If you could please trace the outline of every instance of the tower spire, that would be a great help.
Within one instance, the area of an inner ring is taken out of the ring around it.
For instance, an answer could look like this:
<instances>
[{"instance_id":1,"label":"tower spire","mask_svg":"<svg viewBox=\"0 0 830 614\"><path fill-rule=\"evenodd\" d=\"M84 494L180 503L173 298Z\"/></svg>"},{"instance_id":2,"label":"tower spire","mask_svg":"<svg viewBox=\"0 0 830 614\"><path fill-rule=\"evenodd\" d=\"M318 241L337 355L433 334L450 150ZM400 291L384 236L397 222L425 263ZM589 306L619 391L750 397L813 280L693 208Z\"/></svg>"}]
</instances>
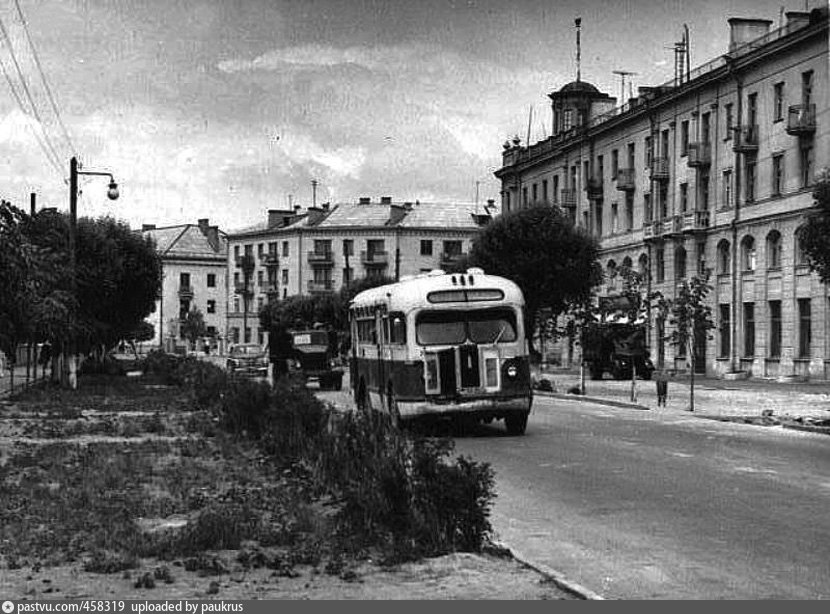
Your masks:
<instances>
[{"instance_id":1,"label":"tower spire","mask_svg":"<svg viewBox=\"0 0 830 614\"><path fill-rule=\"evenodd\" d=\"M581 18L579 17L575 19L576 35L576 63L577 69L576 80L578 83L581 79L581 44L580 40L581 24Z\"/></svg>"}]
</instances>

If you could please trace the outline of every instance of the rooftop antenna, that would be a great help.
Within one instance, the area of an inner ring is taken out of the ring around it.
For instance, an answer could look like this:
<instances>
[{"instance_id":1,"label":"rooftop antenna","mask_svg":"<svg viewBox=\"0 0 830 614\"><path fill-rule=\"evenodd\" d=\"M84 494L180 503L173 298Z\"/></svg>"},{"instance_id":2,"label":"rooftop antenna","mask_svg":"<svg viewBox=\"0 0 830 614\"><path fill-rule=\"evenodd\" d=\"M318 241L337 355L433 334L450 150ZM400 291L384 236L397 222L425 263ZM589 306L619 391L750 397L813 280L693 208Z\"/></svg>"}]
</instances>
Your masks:
<instances>
[{"instance_id":1,"label":"rooftop antenna","mask_svg":"<svg viewBox=\"0 0 830 614\"><path fill-rule=\"evenodd\" d=\"M479 191L480 181L476 179L475 186L475 206L476 214L478 214L479 210L478 211L479 197Z\"/></svg>"},{"instance_id":2,"label":"rooftop antenna","mask_svg":"<svg viewBox=\"0 0 830 614\"><path fill-rule=\"evenodd\" d=\"M533 105L529 105L529 117L528 122L527 137L526 142L528 146L530 145L531 135L531 128L533 113Z\"/></svg>"},{"instance_id":3,"label":"rooftop antenna","mask_svg":"<svg viewBox=\"0 0 830 614\"><path fill-rule=\"evenodd\" d=\"M580 40L581 26L581 18L575 18L576 36L576 61L577 69L576 80L578 83L581 79L581 44Z\"/></svg>"},{"instance_id":4,"label":"rooftop antenna","mask_svg":"<svg viewBox=\"0 0 830 614\"><path fill-rule=\"evenodd\" d=\"M621 80L621 87L620 104L623 104L625 100L625 87L626 77L637 75L638 73L630 71L620 70L613 70L612 73L620 76ZM629 98L631 98L631 80L629 80Z\"/></svg>"}]
</instances>

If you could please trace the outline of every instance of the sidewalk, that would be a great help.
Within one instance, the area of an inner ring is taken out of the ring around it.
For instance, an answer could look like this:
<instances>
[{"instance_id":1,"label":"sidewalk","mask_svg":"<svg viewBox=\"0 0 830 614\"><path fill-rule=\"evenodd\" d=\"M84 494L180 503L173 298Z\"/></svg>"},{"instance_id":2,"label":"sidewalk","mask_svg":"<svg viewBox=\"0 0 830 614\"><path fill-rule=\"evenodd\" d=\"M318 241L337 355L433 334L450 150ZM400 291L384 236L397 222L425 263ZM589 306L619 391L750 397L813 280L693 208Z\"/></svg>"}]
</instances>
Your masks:
<instances>
[{"instance_id":1,"label":"sidewalk","mask_svg":"<svg viewBox=\"0 0 830 614\"><path fill-rule=\"evenodd\" d=\"M781 383L764 380L749 380L728 381L715 378L695 376L695 414L712 418L747 417L759 417L771 411L773 416L781 418L809 418L821 420L830 419L830 382ZM668 412L688 411L690 391L689 376L683 375L669 379L667 407L658 409L656 399L656 384L652 381L637 380L637 403L653 411ZM585 377L585 396L622 403L630 403L631 381L596 380ZM536 374L537 378L543 377L553 382L556 393L566 393L569 389L581 385L579 372L560 370Z\"/></svg>"}]
</instances>

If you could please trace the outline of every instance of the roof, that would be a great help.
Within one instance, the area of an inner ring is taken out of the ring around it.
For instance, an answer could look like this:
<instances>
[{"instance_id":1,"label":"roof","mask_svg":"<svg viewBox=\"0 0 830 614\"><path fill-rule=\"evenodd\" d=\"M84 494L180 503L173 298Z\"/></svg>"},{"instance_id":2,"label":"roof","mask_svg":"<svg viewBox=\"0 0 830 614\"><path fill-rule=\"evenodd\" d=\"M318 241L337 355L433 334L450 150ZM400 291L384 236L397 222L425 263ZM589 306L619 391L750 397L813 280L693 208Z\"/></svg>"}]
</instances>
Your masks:
<instances>
[{"instance_id":1,"label":"roof","mask_svg":"<svg viewBox=\"0 0 830 614\"><path fill-rule=\"evenodd\" d=\"M600 93L597 87L587 82L578 80L566 84L558 91L561 93L574 93L581 92L594 94L598 94Z\"/></svg>"},{"instance_id":2,"label":"roof","mask_svg":"<svg viewBox=\"0 0 830 614\"><path fill-rule=\"evenodd\" d=\"M220 243L219 250L214 249L198 225L185 224L175 226L152 229L142 231L143 236L153 238L162 257L209 259L220 257L224 260L227 250L226 238L220 233Z\"/></svg>"}]
</instances>

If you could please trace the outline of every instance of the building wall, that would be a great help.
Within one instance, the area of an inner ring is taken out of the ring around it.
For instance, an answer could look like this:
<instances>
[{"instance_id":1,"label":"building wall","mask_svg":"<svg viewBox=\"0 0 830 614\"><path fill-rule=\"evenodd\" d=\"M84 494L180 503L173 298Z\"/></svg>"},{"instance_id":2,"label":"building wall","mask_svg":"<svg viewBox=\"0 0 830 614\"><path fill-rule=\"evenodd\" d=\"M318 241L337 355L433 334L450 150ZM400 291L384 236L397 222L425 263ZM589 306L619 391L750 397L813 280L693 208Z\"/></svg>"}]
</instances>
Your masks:
<instances>
[{"instance_id":1,"label":"building wall","mask_svg":"<svg viewBox=\"0 0 830 614\"><path fill-rule=\"evenodd\" d=\"M552 200L571 212L576 223L591 230L600 238L602 267L630 258L635 267L643 255L647 255L650 288L673 298L679 282L706 267L713 268L711 302L716 322L720 323L719 305L728 305L732 348L725 355L721 350L719 333L706 346L706 370L713 375L737 369L768 377L795 374L826 378L830 357L828 342L830 307L827 289L799 258L796 233L813 201L810 186L801 181L801 144L813 143L813 178L830 163L830 131L826 17L823 31L792 44L773 38L756 62L733 73L724 70L718 79L704 73L697 81L647 102L642 113L611 118L601 126L530 147L504 150L504 167L496 174L502 178L503 202L521 203L523 191L548 180L549 191L558 180L560 191ZM808 138L787 134L788 107L802 102L802 73L812 70L817 130ZM731 104L733 124L747 123L749 97L754 94L757 100L758 149L754 157L732 150L738 134L727 129L727 110ZM709 116L711 163L708 169L708 203L703 202L705 170L689 166L689 155L683 148L684 126L688 126L689 143L700 141L704 114ZM627 166L627 147L634 143L633 225L625 221L625 195L612 173L612 152L617 149L620 167ZM799 357L799 299L810 299L812 342L808 356ZM770 357L770 301L781 301L781 356ZM653 181L646 160L646 137L653 139L652 157L668 157L668 181ZM754 303L754 352L748 356L745 347L745 303ZM780 266L771 266L768 241L771 232L781 236ZM773 191L773 157L783 155L783 180L779 194ZM756 159L755 198L748 199L746 159ZM753 238L755 253L754 271L744 265L742 243ZM601 178L602 199L588 200L588 177ZM718 244L728 241L729 265L724 271L718 265ZM677 232L695 211L702 211L694 232ZM673 347L664 346L667 365L685 369L685 359L676 361ZM783 112L780 119L775 114L776 83L783 83ZM568 204L561 189L577 188L573 202ZM601 294L620 291L613 281L602 288ZM666 202L664 216L659 196L661 185L665 187ZM657 271L658 254L663 252L664 274ZM685 273L675 259L685 250ZM653 350L659 345L652 322L651 341ZM604 173L598 177L598 156L602 156ZM668 137L668 150L661 148L664 130ZM685 183L686 197L685 211L682 197Z\"/></svg>"}]
</instances>

